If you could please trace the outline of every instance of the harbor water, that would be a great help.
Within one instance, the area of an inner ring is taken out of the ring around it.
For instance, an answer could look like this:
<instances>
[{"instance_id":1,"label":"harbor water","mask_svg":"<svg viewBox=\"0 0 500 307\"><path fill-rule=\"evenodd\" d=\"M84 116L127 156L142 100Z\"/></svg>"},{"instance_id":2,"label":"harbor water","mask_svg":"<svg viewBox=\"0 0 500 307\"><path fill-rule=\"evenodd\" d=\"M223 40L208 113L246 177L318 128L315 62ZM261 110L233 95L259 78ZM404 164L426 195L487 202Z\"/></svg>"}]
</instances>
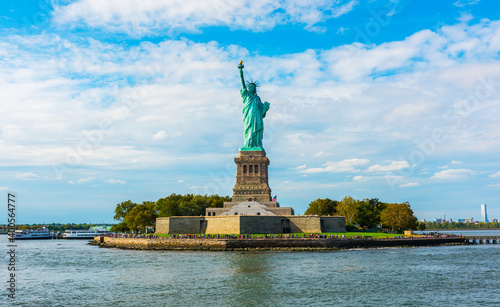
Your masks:
<instances>
[{"instance_id":1,"label":"harbor water","mask_svg":"<svg viewBox=\"0 0 500 307\"><path fill-rule=\"evenodd\" d=\"M1 272L4 283L0 305L5 306L286 306L294 305L301 306L466 306L471 305L500 306L500 244L485 244L479 245L328 251L314 252L198 252L188 251L147 251L108 249L87 245L87 241L57 240L16 241L16 299L7 298L7 264ZM7 246L7 239L3 235L0 240Z\"/></svg>"}]
</instances>

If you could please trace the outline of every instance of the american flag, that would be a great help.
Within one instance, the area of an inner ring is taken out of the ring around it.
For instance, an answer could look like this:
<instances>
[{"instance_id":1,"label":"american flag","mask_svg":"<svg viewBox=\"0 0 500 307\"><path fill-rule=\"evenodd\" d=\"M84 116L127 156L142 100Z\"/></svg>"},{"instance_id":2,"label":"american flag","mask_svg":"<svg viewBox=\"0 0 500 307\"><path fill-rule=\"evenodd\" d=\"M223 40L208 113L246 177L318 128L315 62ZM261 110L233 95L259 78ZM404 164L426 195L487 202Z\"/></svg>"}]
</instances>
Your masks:
<instances>
[{"instance_id":1,"label":"american flag","mask_svg":"<svg viewBox=\"0 0 500 307\"><path fill-rule=\"evenodd\" d=\"M277 196L274 196L272 199L272 201L277 201Z\"/></svg>"}]
</instances>

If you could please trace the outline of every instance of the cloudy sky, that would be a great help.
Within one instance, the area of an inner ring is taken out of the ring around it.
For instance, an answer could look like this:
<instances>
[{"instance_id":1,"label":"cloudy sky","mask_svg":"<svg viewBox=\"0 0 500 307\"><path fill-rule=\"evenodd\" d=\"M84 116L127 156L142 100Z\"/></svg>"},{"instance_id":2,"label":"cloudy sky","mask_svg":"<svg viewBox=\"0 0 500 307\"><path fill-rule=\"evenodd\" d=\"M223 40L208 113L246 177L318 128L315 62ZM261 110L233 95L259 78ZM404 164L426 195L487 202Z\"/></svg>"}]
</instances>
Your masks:
<instances>
[{"instance_id":1,"label":"cloudy sky","mask_svg":"<svg viewBox=\"0 0 500 307\"><path fill-rule=\"evenodd\" d=\"M0 1L0 185L5 205L8 191L15 192L18 202L18 223L85 222L111 222L116 203L129 199L136 202L155 201L172 193L189 193L231 195L235 180L234 158L243 144L241 106L237 62L244 60L246 77L260 81L259 96L272 104L265 120L264 146L270 161L270 185L282 206L291 206L301 215L310 201L326 197L339 200L348 195L359 199L375 197L388 202L409 201L419 219L480 217L480 203L487 203L490 218L500 218L500 4L495 0L381 0L251 1L215 0L211 1L97 0L11 1Z\"/></svg>"}]
</instances>

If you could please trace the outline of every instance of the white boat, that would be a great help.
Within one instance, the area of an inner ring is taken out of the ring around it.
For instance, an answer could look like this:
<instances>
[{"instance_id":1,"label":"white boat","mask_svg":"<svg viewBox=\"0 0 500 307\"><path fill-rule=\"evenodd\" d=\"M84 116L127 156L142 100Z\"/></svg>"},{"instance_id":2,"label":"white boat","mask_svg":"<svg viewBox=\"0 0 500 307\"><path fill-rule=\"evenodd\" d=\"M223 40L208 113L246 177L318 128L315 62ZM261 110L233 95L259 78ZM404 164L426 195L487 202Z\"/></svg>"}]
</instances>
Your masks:
<instances>
[{"instance_id":1,"label":"white boat","mask_svg":"<svg viewBox=\"0 0 500 307\"><path fill-rule=\"evenodd\" d=\"M26 240L31 239L29 240L38 239L52 239L52 235L50 231L46 228L44 226L44 228L32 230L31 229L21 230L15 230L15 240Z\"/></svg>"},{"instance_id":2,"label":"white boat","mask_svg":"<svg viewBox=\"0 0 500 307\"><path fill-rule=\"evenodd\" d=\"M63 239L92 239L97 236L106 234L110 233L107 230L103 229L91 229L87 230L66 230L63 234Z\"/></svg>"}]
</instances>

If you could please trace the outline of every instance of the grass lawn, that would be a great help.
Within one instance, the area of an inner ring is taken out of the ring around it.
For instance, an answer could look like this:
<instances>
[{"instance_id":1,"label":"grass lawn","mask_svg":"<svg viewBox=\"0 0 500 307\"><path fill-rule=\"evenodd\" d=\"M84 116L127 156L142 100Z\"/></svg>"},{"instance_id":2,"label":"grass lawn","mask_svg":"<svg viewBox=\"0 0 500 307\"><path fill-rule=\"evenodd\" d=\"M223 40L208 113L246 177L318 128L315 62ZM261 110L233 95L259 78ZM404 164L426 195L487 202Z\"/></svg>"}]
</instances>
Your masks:
<instances>
[{"instance_id":1,"label":"grass lawn","mask_svg":"<svg viewBox=\"0 0 500 307\"><path fill-rule=\"evenodd\" d=\"M333 235L337 235L341 236L345 235L347 237L353 237L358 236L362 237L383 238L392 238L398 236L400 236L400 234L381 233L363 232L346 232L342 233L321 233L322 235L326 235L328 236ZM308 233L294 233L293 235L300 237L304 235L308 236L310 234ZM168 234L157 234L158 237L169 237L172 235ZM252 234L253 237L263 237L266 235L264 234Z\"/></svg>"},{"instance_id":2,"label":"grass lawn","mask_svg":"<svg viewBox=\"0 0 500 307\"><path fill-rule=\"evenodd\" d=\"M344 235L347 237L354 237L354 236L378 238L393 238L399 236L401 236L401 234L388 233L370 232L348 232L344 233L327 233L327 235Z\"/></svg>"}]
</instances>

